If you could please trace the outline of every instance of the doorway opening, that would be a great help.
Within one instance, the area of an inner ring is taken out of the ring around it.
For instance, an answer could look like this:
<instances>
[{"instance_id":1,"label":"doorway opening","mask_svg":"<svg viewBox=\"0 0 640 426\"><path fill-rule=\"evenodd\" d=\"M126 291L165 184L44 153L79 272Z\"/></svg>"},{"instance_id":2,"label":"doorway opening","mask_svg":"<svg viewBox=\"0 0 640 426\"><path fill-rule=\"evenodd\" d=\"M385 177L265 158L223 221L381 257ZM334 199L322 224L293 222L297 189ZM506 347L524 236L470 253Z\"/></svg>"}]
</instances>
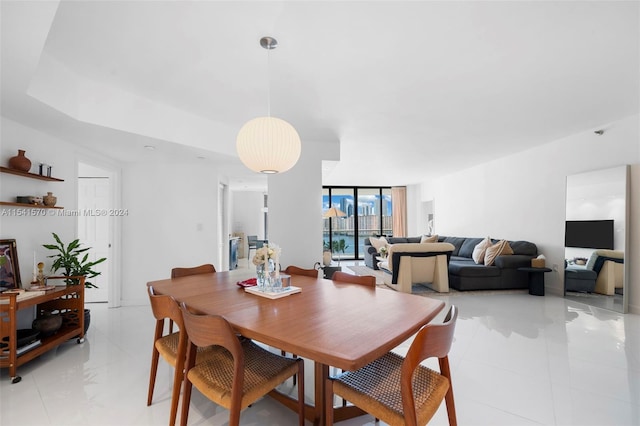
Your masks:
<instances>
[{"instance_id":1,"label":"doorway opening","mask_svg":"<svg viewBox=\"0 0 640 426\"><path fill-rule=\"evenodd\" d=\"M78 207L77 236L83 246L92 248L88 251L90 261L94 261L103 257L108 260L95 266L94 270L102 273L90 280L98 288L90 288L85 291L85 303L109 303L109 307L118 306L113 302L119 298L114 297L113 278L113 270L115 250L113 250L114 240L115 197L114 190L114 172L96 165L78 162L78 182L77 191Z\"/></svg>"}]
</instances>

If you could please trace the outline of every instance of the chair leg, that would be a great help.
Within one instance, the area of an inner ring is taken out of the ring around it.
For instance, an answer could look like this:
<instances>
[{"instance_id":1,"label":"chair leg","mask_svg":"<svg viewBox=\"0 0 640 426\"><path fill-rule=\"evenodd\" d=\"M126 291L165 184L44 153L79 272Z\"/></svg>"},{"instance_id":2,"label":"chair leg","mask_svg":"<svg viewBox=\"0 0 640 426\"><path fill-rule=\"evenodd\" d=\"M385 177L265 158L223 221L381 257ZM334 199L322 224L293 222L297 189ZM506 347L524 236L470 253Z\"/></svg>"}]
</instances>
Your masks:
<instances>
[{"instance_id":1,"label":"chair leg","mask_svg":"<svg viewBox=\"0 0 640 426\"><path fill-rule=\"evenodd\" d=\"M192 386L191 382L185 377L183 383L184 383L183 396L182 405L180 426L186 426L187 422L190 405L190 398L191 394Z\"/></svg>"},{"instance_id":2,"label":"chair leg","mask_svg":"<svg viewBox=\"0 0 640 426\"><path fill-rule=\"evenodd\" d=\"M334 401L333 402L334 397L333 388L333 382L330 378L325 378L325 415L324 413L325 421L325 425L329 426L333 425Z\"/></svg>"},{"instance_id":3,"label":"chair leg","mask_svg":"<svg viewBox=\"0 0 640 426\"><path fill-rule=\"evenodd\" d=\"M297 382L297 376L298 376L297 374L292 377L293 385L294 386L296 386ZM283 350L281 350L281 356L286 356L286 352ZM292 354L292 357L295 359L297 359L297 355L296 354Z\"/></svg>"},{"instance_id":4,"label":"chair leg","mask_svg":"<svg viewBox=\"0 0 640 426\"><path fill-rule=\"evenodd\" d=\"M172 391L172 395L169 426L174 426L176 422L177 416L179 399L180 395L180 391L184 376L183 372L184 364L183 362L178 362L174 369L174 379Z\"/></svg>"},{"instance_id":5,"label":"chair leg","mask_svg":"<svg viewBox=\"0 0 640 426\"><path fill-rule=\"evenodd\" d=\"M152 355L152 361L150 371L149 386L148 393L147 406L150 406L152 403L153 396L156 378L158 363L159 357L159 353L156 348L154 343Z\"/></svg>"},{"instance_id":6,"label":"chair leg","mask_svg":"<svg viewBox=\"0 0 640 426\"><path fill-rule=\"evenodd\" d=\"M442 375L448 378L449 382L449 388L445 396L445 400L449 422L450 426L457 426L457 422L454 399L451 376L449 364L448 360L448 356L439 359L439 364L440 370Z\"/></svg>"},{"instance_id":7,"label":"chair leg","mask_svg":"<svg viewBox=\"0 0 640 426\"><path fill-rule=\"evenodd\" d=\"M172 334L173 332L173 320L169 319L169 334Z\"/></svg>"},{"instance_id":8,"label":"chair leg","mask_svg":"<svg viewBox=\"0 0 640 426\"><path fill-rule=\"evenodd\" d=\"M298 382L297 377L298 379L298 374L297 374L293 376L293 387L294 385L295 387ZM296 359L299 357L295 354L292 354L292 356L295 360Z\"/></svg>"},{"instance_id":9,"label":"chair leg","mask_svg":"<svg viewBox=\"0 0 640 426\"><path fill-rule=\"evenodd\" d=\"M299 359L298 364L298 371L297 376L299 376L298 385L298 399L299 421L299 426L305 426L305 413L304 390L304 361ZM294 381L296 376L294 375Z\"/></svg>"}]
</instances>

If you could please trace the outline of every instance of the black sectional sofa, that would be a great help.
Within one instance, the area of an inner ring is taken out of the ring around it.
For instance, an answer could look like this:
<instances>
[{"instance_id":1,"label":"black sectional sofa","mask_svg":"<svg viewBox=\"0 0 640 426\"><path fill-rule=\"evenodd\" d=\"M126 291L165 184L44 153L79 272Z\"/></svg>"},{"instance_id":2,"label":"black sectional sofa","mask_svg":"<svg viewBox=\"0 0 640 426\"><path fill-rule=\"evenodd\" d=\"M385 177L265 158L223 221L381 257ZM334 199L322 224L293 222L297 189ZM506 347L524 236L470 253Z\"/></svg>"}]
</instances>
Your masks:
<instances>
[{"instance_id":1,"label":"black sectional sofa","mask_svg":"<svg viewBox=\"0 0 640 426\"><path fill-rule=\"evenodd\" d=\"M438 241L451 243L455 248L451 256L448 267L449 275L449 287L460 291L471 290L525 289L529 288L528 273L523 271L518 271L518 268L531 266L531 259L537 257L537 246L533 243L526 241L507 241L515 254L499 256L495 259L494 265L488 266L481 264L476 264L472 258L473 249L485 238L453 237L439 236ZM376 252L375 248L371 246L367 238L365 244L365 264L377 270ZM388 243L419 243L422 237L395 238L387 236ZM497 243L500 239L492 239L493 243Z\"/></svg>"},{"instance_id":2,"label":"black sectional sofa","mask_svg":"<svg viewBox=\"0 0 640 426\"><path fill-rule=\"evenodd\" d=\"M484 238L451 237L439 236L439 242L450 242L455 248L449 263L449 286L459 291L472 290L513 289L529 289L528 273L523 271L518 271L518 267L531 267L531 259L537 257L537 246L533 243L526 241L507 241L515 254L499 256L495 259L494 265L488 266L481 264L476 264L472 258L474 247L481 242ZM491 239L495 244L499 239Z\"/></svg>"}]
</instances>

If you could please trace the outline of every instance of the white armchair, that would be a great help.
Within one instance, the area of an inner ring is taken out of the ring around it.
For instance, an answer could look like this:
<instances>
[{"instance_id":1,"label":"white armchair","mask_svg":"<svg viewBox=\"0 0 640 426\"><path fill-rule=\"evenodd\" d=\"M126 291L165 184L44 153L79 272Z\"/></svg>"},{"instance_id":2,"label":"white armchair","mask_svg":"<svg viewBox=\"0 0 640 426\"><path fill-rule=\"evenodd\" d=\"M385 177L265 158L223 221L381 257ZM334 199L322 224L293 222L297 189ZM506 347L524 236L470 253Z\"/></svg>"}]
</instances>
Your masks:
<instances>
[{"instance_id":1,"label":"white armchair","mask_svg":"<svg viewBox=\"0 0 640 426\"><path fill-rule=\"evenodd\" d=\"M595 250L590 257L589 261L587 262L586 269L591 269L597 273L596 283L594 292L606 295L613 295L616 288L624 288L624 252L615 250Z\"/></svg>"},{"instance_id":2,"label":"white armchair","mask_svg":"<svg viewBox=\"0 0 640 426\"><path fill-rule=\"evenodd\" d=\"M403 243L388 245L388 257L377 265L383 272L383 282L389 287L395 290L411 294L413 284L426 284L437 292L449 292L448 267L448 261L454 249L453 245L449 243Z\"/></svg>"}]
</instances>

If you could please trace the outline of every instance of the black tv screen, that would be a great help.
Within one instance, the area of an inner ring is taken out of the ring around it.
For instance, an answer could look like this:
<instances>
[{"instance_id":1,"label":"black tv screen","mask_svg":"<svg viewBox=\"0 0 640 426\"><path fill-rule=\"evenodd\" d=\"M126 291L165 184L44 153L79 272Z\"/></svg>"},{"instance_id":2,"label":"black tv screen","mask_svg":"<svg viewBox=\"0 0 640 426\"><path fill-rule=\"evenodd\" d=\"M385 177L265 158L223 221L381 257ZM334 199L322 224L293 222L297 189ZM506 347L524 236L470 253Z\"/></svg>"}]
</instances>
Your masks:
<instances>
[{"instance_id":1,"label":"black tv screen","mask_svg":"<svg viewBox=\"0 0 640 426\"><path fill-rule=\"evenodd\" d=\"M614 220L583 220L581 221L566 221L565 232L565 247L571 247L605 249L614 249Z\"/></svg>"}]
</instances>

